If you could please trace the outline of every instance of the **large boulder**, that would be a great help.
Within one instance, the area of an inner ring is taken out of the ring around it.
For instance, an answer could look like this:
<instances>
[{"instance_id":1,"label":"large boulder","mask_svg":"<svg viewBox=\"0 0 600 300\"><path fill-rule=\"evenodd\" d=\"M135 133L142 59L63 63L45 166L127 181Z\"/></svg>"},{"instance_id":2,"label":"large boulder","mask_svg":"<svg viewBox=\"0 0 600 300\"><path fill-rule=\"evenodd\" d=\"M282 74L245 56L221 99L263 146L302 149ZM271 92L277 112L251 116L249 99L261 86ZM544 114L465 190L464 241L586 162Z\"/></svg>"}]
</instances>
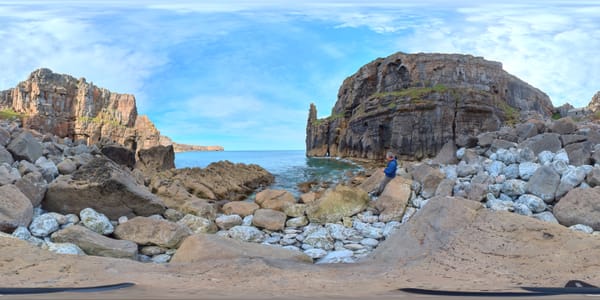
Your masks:
<instances>
[{"instance_id":1,"label":"large boulder","mask_svg":"<svg viewBox=\"0 0 600 300\"><path fill-rule=\"evenodd\" d=\"M126 240L117 240L109 238L80 225L73 225L53 233L51 237L54 242L65 243L71 243L76 245L83 250L86 254L91 255L120 258L126 258L135 259L138 252L138 247L136 243Z\"/></svg>"},{"instance_id":2,"label":"large boulder","mask_svg":"<svg viewBox=\"0 0 600 300\"><path fill-rule=\"evenodd\" d=\"M255 201L261 208L274 210L283 211L286 206L291 205L296 203L296 199L294 197L290 192L283 190L278 190L266 189L256 194Z\"/></svg>"},{"instance_id":3,"label":"large boulder","mask_svg":"<svg viewBox=\"0 0 600 300\"><path fill-rule=\"evenodd\" d=\"M393 220L397 221L401 221L411 195L411 185L412 181L406 179L399 176L397 176L388 183L382 193L378 198L375 204L376 209L380 212L379 220L383 222L388 222Z\"/></svg>"},{"instance_id":4,"label":"large boulder","mask_svg":"<svg viewBox=\"0 0 600 300\"><path fill-rule=\"evenodd\" d=\"M328 189L320 199L308 205L306 211L308 219L312 222L317 223L334 223L345 217L351 216L364 210L370 200L368 194L363 189L349 187L341 185L337 185L334 189Z\"/></svg>"},{"instance_id":5,"label":"large boulder","mask_svg":"<svg viewBox=\"0 0 600 300\"><path fill-rule=\"evenodd\" d=\"M574 166L589 165L591 162L591 158L594 145L590 142L581 142L579 143L574 143L568 145L564 148L568 155L570 165L576 165Z\"/></svg>"},{"instance_id":6,"label":"large boulder","mask_svg":"<svg viewBox=\"0 0 600 300\"><path fill-rule=\"evenodd\" d=\"M577 129L577 125L573 120L573 119L569 117L565 117L554 121L550 127L550 131L560 134L570 134L574 133Z\"/></svg>"},{"instance_id":7,"label":"large boulder","mask_svg":"<svg viewBox=\"0 0 600 300\"><path fill-rule=\"evenodd\" d=\"M106 144L101 147L101 151L104 155L118 164L128 167L130 169L134 169L136 161L135 160L135 153L130 149L118 144ZM152 150L140 150L140 152L150 151Z\"/></svg>"},{"instance_id":8,"label":"large boulder","mask_svg":"<svg viewBox=\"0 0 600 300\"><path fill-rule=\"evenodd\" d=\"M519 278L527 278L533 283L540 274L554 274L558 270L562 270L566 280L570 273L580 274L581 270L589 270L590 266L600 264L600 258L592 255L585 260L573 253L592 253L600 247L600 239L591 235L574 233L566 227L507 212L493 212L486 209L479 203L459 198L443 197L436 197L414 215L409 222L400 227L365 259L365 263L381 263L387 265L389 269L408 268L415 266L423 266L424 274L430 274L430 268L435 268L441 265L453 274L519 274Z\"/></svg>"},{"instance_id":9,"label":"large boulder","mask_svg":"<svg viewBox=\"0 0 600 300\"><path fill-rule=\"evenodd\" d=\"M409 168L409 173L412 174L413 179L421 184L421 193L424 198L429 198L434 196L438 186L445 177L443 173L437 168L435 168L426 164L418 164Z\"/></svg>"},{"instance_id":10,"label":"large boulder","mask_svg":"<svg viewBox=\"0 0 600 300\"><path fill-rule=\"evenodd\" d=\"M560 175L550 166L545 165L538 168L530 178L526 186L526 192L537 196L544 200L547 203L551 203L555 198L555 194L558 186L560 182Z\"/></svg>"},{"instance_id":11,"label":"large boulder","mask_svg":"<svg viewBox=\"0 0 600 300\"><path fill-rule=\"evenodd\" d=\"M275 246L244 242L233 239L224 238L217 235L199 234L195 234L185 239L169 263L191 263L209 260L247 258L261 258L267 260L284 260L308 263L312 263L312 258L298 251L290 250Z\"/></svg>"},{"instance_id":12,"label":"large boulder","mask_svg":"<svg viewBox=\"0 0 600 300\"><path fill-rule=\"evenodd\" d=\"M225 204L222 208L223 212L228 215L238 215L242 217L245 217L253 214L256 210L260 208L259 205L253 202L237 201L233 201Z\"/></svg>"},{"instance_id":13,"label":"large boulder","mask_svg":"<svg viewBox=\"0 0 600 300\"><path fill-rule=\"evenodd\" d=\"M4 185L0 187L0 232L11 232L18 227L21 226L27 227L32 220L33 214L33 207L31 201L14 185Z\"/></svg>"},{"instance_id":14,"label":"large boulder","mask_svg":"<svg viewBox=\"0 0 600 300\"><path fill-rule=\"evenodd\" d=\"M29 198L31 202L34 207L38 206L42 201L46 193L48 186L47 182L43 177L41 173L37 172L31 172L26 174L15 182L15 184L21 191L25 195Z\"/></svg>"},{"instance_id":15,"label":"large boulder","mask_svg":"<svg viewBox=\"0 0 600 300\"><path fill-rule=\"evenodd\" d=\"M175 163L174 165L175 157L174 151L172 145L165 146L159 145L147 149L143 149L138 152L137 157L136 168L141 169L143 172L151 174L175 168Z\"/></svg>"},{"instance_id":16,"label":"large boulder","mask_svg":"<svg viewBox=\"0 0 600 300\"><path fill-rule=\"evenodd\" d=\"M228 161L221 161L216 163L212 163L205 168L191 168L173 169L156 174L151 179L150 187L162 198L169 207L176 208L183 205L192 199L227 200L231 200L236 201L245 199L258 188L267 186L274 182L274 176L260 166L253 164L232 163Z\"/></svg>"},{"instance_id":17,"label":"large boulder","mask_svg":"<svg viewBox=\"0 0 600 300\"><path fill-rule=\"evenodd\" d=\"M519 144L519 148L527 148L531 149L534 153L536 155L543 151L549 151L555 153L559 151L562 147L562 143L560 139L560 134L556 133L543 133L545 134L540 134L533 137L527 139Z\"/></svg>"},{"instance_id":18,"label":"large boulder","mask_svg":"<svg viewBox=\"0 0 600 300\"><path fill-rule=\"evenodd\" d=\"M81 167L70 175L61 175L49 185L43 204L44 209L65 214L72 213L76 214L85 208L92 208L113 220L117 219L121 216L146 216L164 213L165 207L160 198L153 194L145 187L136 183L130 174L123 170L111 160L101 157L97 157L89 163Z\"/></svg>"},{"instance_id":19,"label":"large boulder","mask_svg":"<svg viewBox=\"0 0 600 300\"><path fill-rule=\"evenodd\" d=\"M33 163L42 156L43 152L42 146L40 142L34 138L32 134L28 131L24 131L20 133L20 134L13 138L9 145L7 146L7 150L11 152L14 158L18 160L25 160Z\"/></svg>"},{"instance_id":20,"label":"large boulder","mask_svg":"<svg viewBox=\"0 0 600 300\"><path fill-rule=\"evenodd\" d=\"M119 225L115 228L114 235L120 239L129 240L141 245L154 245L169 248L175 248L192 232L186 226L175 223L169 221L146 217L136 217L128 221Z\"/></svg>"},{"instance_id":21,"label":"large boulder","mask_svg":"<svg viewBox=\"0 0 600 300\"><path fill-rule=\"evenodd\" d=\"M553 212L559 223L565 226L570 226L578 224L582 224L590 226L595 230L600 230L600 187L596 187L592 188L577 188L570 191L554 206Z\"/></svg>"},{"instance_id":22,"label":"large boulder","mask_svg":"<svg viewBox=\"0 0 600 300\"><path fill-rule=\"evenodd\" d=\"M7 150L6 149L4 146L0 145L0 164L5 163L12 165L14 161L14 160L11 153Z\"/></svg>"},{"instance_id":23,"label":"large boulder","mask_svg":"<svg viewBox=\"0 0 600 300\"><path fill-rule=\"evenodd\" d=\"M286 214L280 211L275 210L271 209L259 209L255 211L252 221L252 224L257 227L262 228L273 231L280 231L284 229L287 216Z\"/></svg>"}]
</instances>

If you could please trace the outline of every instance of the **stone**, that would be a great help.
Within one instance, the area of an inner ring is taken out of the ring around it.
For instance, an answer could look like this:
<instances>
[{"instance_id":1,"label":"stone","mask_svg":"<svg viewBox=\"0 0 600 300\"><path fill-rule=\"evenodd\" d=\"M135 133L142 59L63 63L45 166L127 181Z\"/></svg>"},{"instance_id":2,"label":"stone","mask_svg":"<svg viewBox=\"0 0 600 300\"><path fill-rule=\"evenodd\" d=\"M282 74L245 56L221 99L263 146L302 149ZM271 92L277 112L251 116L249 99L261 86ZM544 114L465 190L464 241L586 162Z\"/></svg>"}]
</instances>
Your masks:
<instances>
[{"instance_id":1,"label":"stone","mask_svg":"<svg viewBox=\"0 0 600 300\"><path fill-rule=\"evenodd\" d=\"M545 165L551 163L553 160L555 155L553 152L549 151L543 151L538 154L538 158L539 162L541 165Z\"/></svg>"},{"instance_id":2,"label":"stone","mask_svg":"<svg viewBox=\"0 0 600 300\"><path fill-rule=\"evenodd\" d=\"M519 203L515 202L513 205L513 209L514 213L515 213L526 216L532 216L533 214L533 213L529 207L524 203L520 202Z\"/></svg>"},{"instance_id":3,"label":"stone","mask_svg":"<svg viewBox=\"0 0 600 300\"><path fill-rule=\"evenodd\" d=\"M85 255L85 252L76 245L71 243L58 243L46 242L47 247L48 251L50 251L59 254L80 255Z\"/></svg>"},{"instance_id":4,"label":"stone","mask_svg":"<svg viewBox=\"0 0 600 300\"><path fill-rule=\"evenodd\" d=\"M532 150L536 156L543 151L548 151L556 153L558 151L562 148L562 143L560 140L560 135L556 133L543 133L545 134L540 134L533 137L527 139L519 144L519 148L524 148L526 147Z\"/></svg>"},{"instance_id":5,"label":"stone","mask_svg":"<svg viewBox=\"0 0 600 300\"><path fill-rule=\"evenodd\" d=\"M329 251L334 249L334 240L331 236L326 228L321 227L317 227L317 228L308 233L303 241L304 244L308 245L313 248L317 248L322 249Z\"/></svg>"},{"instance_id":6,"label":"stone","mask_svg":"<svg viewBox=\"0 0 600 300\"><path fill-rule=\"evenodd\" d=\"M312 192L305 193L301 195L300 196L300 202L302 203L309 204L313 202L317 199L317 195L316 193L311 191Z\"/></svg>"},{"instance_id":7,"label":"stone","mask_svg":"<svg viewBox=\"0 0 600 300\"><path fill-rule=\"evenodd\" d=\"M539 213L544 211L548 208L547 207L546 203L540 198L534 195L526 194L519 196L519 198L514 202L516 203L523 204L527 206L533 213Z\"/></svg>"},{"instance_id":8,"label":"stone","mask_svg":"<svg viewBox=\"0 0 600 300\"><path fill-rule=\"evenodd\" d=\"M222 209L225 214L232 215L238 215L242 217L242 218L246 216L251 215L261 206L253 202L237 201L233 201L225 204Z\"/></svg>"},{"instance_id":9,"label":"stone","mask_svg":"<svg viewBox=\"0 0 600 300\"><path fill-rule=\"evenodd\" d=\"M465 163L465 161L461 161L457 166L457 173L458 177L468 177L476 174L479 170L478 165L474 165Z\"/></svg>"},{"instance_id":10,"label":"stone","mask_svg":"<svg viewBox=\"0 0 600 300\"><path fill-rule=\"evenodd\" d=\"M558 186L560 182L560 176L552 167L544 165L537 169L531 177L527 183L526 188L526 192L537 196L544 200L544 202L549 203L553 202L555 198L555 193Z\"/></svg>"},{"instance_id":11,"label":"stone","mask_svg":"<svg viewBox=\"0 0 600 300\"><path fill-rule=\"evenodd\" d=\"M103 144L100 149L101 153L119 165L125 166L130 169L134 168L136 163L135 152L128 148L118 144ZM147 150L140 150L143 151L149 151Z\"/></svg>"},{"instance_id":12,"label":"stone","mask_svg":"<svg viewBox=\"0 0 600 300\"><path fill-rule=\"evenodd\" d=\"M59 172L59 174L66 175L67 175L71 174L77 170L77 165L74 160L67 158L57 164L57 168Z\"/></svg>"},{"instance_id":13,"label":"stone","mask_svg":"<svg viewBox=\"0 0 600 300\"><path fill-rule=\"evenodd\" d=\"M287 220L287 215L283 212L271 209L259 209L255 211L253 220L252 224L257 227L262 228L273 231L279 231L284 229L286 220Z\"/></svg>"},{"instance_id":14,"label":"stone","mask_svg":"<svg viewBox=\"0 0 600 300\"><path fill-rule=\"evenodd\" d=\"M539 213L536 214L533 214L533 217L539 220L546 222L557 224L559 224L558 220L557 220L551 212L547 211Z\"/></svg>"},{"instance_id":15,"label":"stone","mask_svg":"<svg viewBox=\"0 0 600 300\"><path fill-rule=\"evenodd\" d=\"M146 217L134 217L134 218L125 223L118 225L115 229L114 234L118 239L129 240L141 245L154 245L167 248L175 248L192 232L185 226L164 220L158 220Z\"/></svg>"},{"instance_id":16,"label":"stone","mask_svg":"<svg viewBox=\"0 0 600 300\"><path fill-rule=\"evenodd\" d=\"M575 143L583 142L587 140L587 138L585 135L577 134L569 134L567 135L561 135L560 138L563 145L563 147Z\"/></svg>"},{"instance_id":17,"label":"stone","mask_svg":"<svg viewBox=\"0 0 600 300\"><path fill-rule=\"evenodd\" d=\"M513 201L509 201L493 198L489 199L489 197L486 203L486 207L493 211L513 211L514 209L514 205Z\"/></svg>"},{"instance_id":18,"label":"stone","mask_svg":"<svg viewBox=\"0 0 600 300\"><path fill-rule=\"evenodd\" d=\"M215 219L218 210L217 205L212 200L200 199L191 199L184 204L178 207L184 213L191 214L208 219L213 220Z\"/></svg>"},{"instance_id":19,"label":"stone","mask_svg":"<svg viewBox=\"0 0 600 300\"><path fill-rule=\"evenodd\" d=\"M438 164L446 165L450 164L454 164L458 163L458 160L456 156L457 147L454 141L450 140L445 144L444 145L438 153L433 159L433 163ZM475 144L477 143L475 140Z\"/></svg>"},{"instance_id":20,"label":"stone","mask_svg":"<svg viewBox=\"0 0 600 300\"><path fill-rule=\"evenodd\" d=\"M128 258L133 259L137 256L138 250L137 244L131 241L125 240L118 240L112 239L91 230L83 226L77 225L73 225L52 234L52 240L55 242L75 244L87 254L90 255L120 258Z\"/></svg>"},{"instance_id":21,"label":"stone","mask_svg":"<svg viewBox=\"0 0 600 300\"><path fill-rule=\"evenodd\" d=\"M32 236L30 232L27 228L23 226L19 226L12 232L12 236L25 241L29 240Z\"/></svg>"},{"instance_id":22,"label":"stone","mask_svg":"<svg viewBox=\"0 0 600 300\"><path fill-rule=\"evenodd\" d=\"M455 184L455 180L446 178L447 179L442 180L438 186L435 193L435 196L452 196L453 192L453 188Z\"/></svg>"},{"instance_id":23,"label":"stone","mask_svg":"<svg viewBox=\"0 0 600 300\"><path fill-rule=\"evenodd\" d=\"M53 161L49 160L43 156L42 156L35 161L35 165L38 167L42 174L44 178L47 182L52 182L59 174L58 168L56 166Z\"/></svg>"},{"instance_id":24,"label":"stone","mask_svg":"<svg viewBox=\"0 0 600 300\"><path fill-rule=\"evenodd\" d=\"M182 212L175 209L167 208L163 214L167 220L172 222L176 222L182 219L186 214L185 214Z\"/></svg>"},{"instance_id":25,"label":"stone","mask_svg":"<svg viewBox=\"0 0 600 300\"><path fill-rule=\"evenodd\" d=\"M354 252L349 250L341 250L337 251L334 251L330 252L325 256L315 262L316 264L320 264L343 263L354 263L355 261L352 257L354 254Z\"/></svg>"},{"instance_id":26,"label":"stone","mask_svg":"<svg viewBox=\"0 0 600 300\"><path fill-rule=\"evenodd\" d=\"M218 230L217 225L212 221L208 219L190 214L186 214L183 218L176 222L176 224L189 228L192 233L216 233ZM240 225L241 223L241 217L240 219Z\"/></svg>"},{"instance_id":27,"label":"stone","mask_svg":"<svg viewBox=\"0 0 600 300\"><path fill-rule=\"evenodd\" d=\"M493 177L495 177L503 173L504 169L506 166L503 162L499 161L494 161L486 167L485 170L488 171L489 175Z\"/></svg>"},{"instance_id":28,"label":"stone","mask_svg":"<svg viewBox=\"0 0 600 300\"><path fill-rule=\"evenodd\" d=\"M554 170L555 171L559 174L561 175L569 170L569 167L568 162L566 162L562 160L555 160L550 164Z\"/></svg>"},{"instance_id":29,"label":"stone","mask_svg":"<svg viewBox=\"0 0 600 300\"><path fill-rule=\"evenodd\" d=\"M140 248L140 253L144 255L151 256L153 256L165 253L167 249L162 247L154 246L145 246Z\"/></svg>"},{"instance_id":30,"label":"stone","mask_svg":"<svg viewBox=\"0 0 600 300\"><path fill-rule=\"evenodd\" d=\"M42 156L42 146L40 142L34 138L32 134L28 131L24 131L12 139L12 141L7 145L6 149L12 153L13 157L17 160L25 160L29 162L33 163Z\"/></svg>"},{"instance_id":31,"label":"stone","mask_svg":"<svg viewBox=\"0 0 600 300\"><path fill-rule=\"evenodd\" d=\"M4 127L0 127L0 144L1 146L5 146L9 144L11 136L10 137L10 132L5 128Z\"/></svg>"},{"instance_id":32,"label":"stone","mask_svg":"<svg viewBox=\"0 0 600 300\"><path fill-rule=\"evenodd\" d=\"M314 248L310 249L308 249L303 252L303 253L307 255L313 259L319 259L326 256L328 252L322 249Z\"/></svg>"},{"instance_id":33,"label":"stone","mask_svg":"<svg viewBox=\"0 0 600 300\"><path fill-rule=\"evenodd\" d=\"M162 214L165 210L165 206L161 199L149 191L145 186L137 184L132 177L113 162L105 158L99 156L70 175L61 175L49 185L42 206L47 210L65 214L72 213L77 213L88 207L106 215L109 219L116 219L121 216L133 217L137 215L142 216L147 216L155 214Z\"/></svg>"},{"instance_id":34,"label":"stone","mask_svg":"<svg viewBox=\"0 0 600 300\"><path fill-rule=\"evenodd\" d=\"M565 117L554 121L550 127L550 130L553 132L564 135L566 134L570 134L574 133L577 129L577 126L573 119L569 117Z\"/></svg>"},{"instance_id":35,"label":"stone","mask_svg":"<svg viewBox=\"0 0 600 300\"><path fill-rule=\"evenodd\" d=\"M517 144L513 142L508 141L501 139L494 139L491 144L490 147L491 151L497 152L497 150L502 149L508 150L508 149L517 147Z\"/></svg>"},{"instance_id":36,"label":"stone","mask_svg":"<svg viewBox=\"0 0 600 300\"><path fill-rule=\"evenodd\" d=\"M558 199L565 195L566 193L582 183L586 177L586 173L584 169L580 167L570 169L563 173L558 187L555 193L555 198Z\"/></svg>"},{"instance_id":37,"label":"stone","mask_svg":"<svg viewBox=\"0 0 600 300\"><path fill-rule=\"evenodd\" d=\"M250 226L252 225L253 215L247 215L249 216L245 216L242 221L242 226Z\"/></svg>"},{"instance_id":38,"label":"stone","mask_svg":"<svg viewBox=\"0 0 600 300\"><path fill-rule=\"evenodd\" d=\"M517 124L515 128L517 132L518 140L521 141L525 140L538 134L539 133L536 125L528 122L526 123Z\"/></svg>"},{"instance_id":39,"label":"stone","mask_svg":"<svg viewBox=\"0 0 600 300\"><path fill-rule=\"evenodd\" d=\"M251 226L241 225L239 226L235 226L228 230L229 234L231 238L239 241L261 243L265 238L264 233L255 227Z\"/></svg>"},{"instance_id":40,"label":"stone","mask_svg":"<svg viewBox=\"0 0 600 300\"><path fill-rule=\"evenodd\" d=\"M520 164L519 165L519 177L524 180L529 180L540 166L539 164L531 162L524 162Z\"/></svg>"},{"instance_id":41,"label":"stone","mask_svg":"<svg viewBox=\"0 0 600 300\"><path fill-rule=\"evenodd\" d=\"M219 236L207 234L197 234L186 238L172 258L170 263L183 263L187 264L209 260L231 260L243 258L253 258L251 259L261 258L270 260L291 261L298 263L312 263L312 258L304 253L275 246L244 242L234 239L224 238Z\"/></svg>"},{"instance_id":42,"label":"stone","mask_svg":"<svg viewBox=\"0 0 600 300\"><path fill-rule=\"evenodd\" d=\"M283 211L286 206L291 205L296 203L294 196L290 192L283 190L278 190L266 189L256 194L255 202L262 208L271 209L281 211Z\"/></svg>"},{"instance_id":43,"label":"stone","mask_svg":"<svg viewBox=\"0 0 600 300\"><path fill-rule=\"evenodd\" d=\"M411 195L411 181L398 176L397 176L389 182L375 203L375 207L379 213L379 221L384 222L388 222L393 220L397 221L401 220Z\"/></svg>"},{"instance_id":44,"label":"stone","mask_svg":"<svg viewBox=\"0 0 600 300\"><path fill-rule=\"evenodd\" d=\"M122 224L128 221L129 220L128 217L124 216L122 216L118 218L117 222L118 224Z\"/></svg>"},{"instance_id":45,"label":"stone","mask_svg":"<svg viewBox=\"0 0 600 300\"><path fill-rule=\"evenodd\" d=\"M338 221L347 216L351 216L365 209L370 200L368 194L363 189L349 187L341 185L337 185L335 188L327 190L321 198L317 201L308 205L306 211L309 221L315 223L333 223Z\"/></svg>"},{"instance_id":46,"label":"stone","mask_svg":"<svg viewBox=\"0 0 600 300\"><path fill-rule=\"evenodd\" d=\"M471 183L471 184L467 186L466 193L467 191L467 197L469 200L478 201L482 201L487 193L488 189L488 185L484 184L475 183Z\"/></svg>"},{"instance_id":47,"label":"stone","mask_svg":"<svg viewBox=\"0 0 600 300\"><path fill-rule=\"evenodd\" d=\"M6 149L4 146L0 145L0 164L6 163L10 165L14 164L14 160L11 153L7 150Z\"/></svg>"},{"instance_id":48,"label":"stone","mask_svg":"<svg viewBox=\"0 0 600 300\"><path fill-rule=\"evenodd\" d=\"M594 187L600 185L600 166L595 166L592 170L586 177L586 182L592 187Z\"/></svg>"},{"instance_id":49,"label":"stone","mask_svg":"<svg viewBox=\"0 0 600 300\"><path fill-rule=\"evenodd\" d=\"M48 185L40 172L31 172L26 174L15 182L15 186L17 186L22 193L29 199L34 207L40 205L44 197L48 187Z\"/></svg>"},{"instance_id":50,"label":"stone","mask_svg":"<svg viewBox=\"0 0 600 300\"><path fill-rule=\"evenodd\" d=\"M371 238L365 238L360 241L360 244L365 245L363 246L371 247L373 248L378 246L379 245L379 241L375 239Z\"/></svg>"},{"instance_id":51,"label":"stone","mask_svg":"<svg viewBox=\"0 0 600 300\"><path fill-rule=\"evenodd\" d=\"M302 203L293 203L295 204L288 205L284 207L283 211L287 216L292 217L297 217L304 216L306 211L306 204Z\"/></svg>"},{"instance_id":52,"label":"stone","mask_svg":"<svg viewBox=\"0 0 600 300\"><path fill-rule=\"evenodd\" d=\"M520 148L522 149L518 149L519 156L518 161L519 163L528 162L535 162L536 158L537 158L535 154L531 149L527 148Z\"/></svg>"},{"instance_id":53,"label":"stone","mask_svg":"<svg viewBox=\"0 0 600 300\"><path fill-rule=\"evenodd\" d=\"M576 224L568 227L572 230L575 231L577 231L589 234L593 233L594 230L589 226L582 224Z\"/></svg>"},{"instance_id":54,"label":"stone","mask_svg":"<svg viewBox=\"0 0 600 300\"><path fill-rule=\"evenodd\" d=\"M9 184L0 186L0 232L11 232L18 227L21 226L27 227L33 219L33 207L30 200L14 185Z\"/></svg>"},{"instance_id":55,"label":"stone","mask_svg":"<svg viewBox=\"0 0 600 300\"><path fill-rule=\"evenodd\" d=\"M299 227L306 226L309 222L307 217L305 216L300 216L302 217L291 218L287 220L285 226L288 227Z\"/></svg>"},{"instance_id":56,"label":"stone","mask_svg":"<svg viewBox=\"0 0 600 300\"><path fill-rule=\"evenodd\" d=\"M171 259L171 255L165 254L160 254L152 257L151 259L153 263L161 264L169 262Z\"/></svg>"},{"instance_id":57,"label":"stone","mask_svg":"<svg viewBox=\"0 0 600 300\"><path fill-rule=\"evenodd\" d=\"M516 179L509 179L504 182L502 186L502 193L504 193L510 196L519 196L523 194L525 194L528 183L524 181Z\"/></svg>"},{"instance_id":58,"label":"stone","mask_svg":"<svg viewBox=\"0 0 600 300\"><path fill-rule=\"evenodd\" d=\"M48 214L43 214L38 217L33 219L33 220L29 226L29 229L32 235L39 237L44 237L48 236L59 229L59 224L57 220L52 215Z\"/></svg>"},{"instance_id":59,"label":"stone","mask_svg":"<svg viewBox=\"0 0 600 300\"><path fill-rule=\"evenodd\" d=\"M356 230L363 236L368 238L372 238L379 239L383 237L383 228L376 227L370 224L358 221L354 221L352 226Z\"/></svg>"},{"instance_id":60,"label":"stone","mask_svg":"<svg viewBox=\"0 0 600 300\"><path fill-rule=\"evenodd\" d=\"M598 205L598 201L600 198L600 187L583 189L581 188L576 188L570 191L554 206L553 213L559 223L567 227L578 224L582 224L590 226L595 230L600 230L600 210Z\"/></svg>"},{"instance_id":61,"label":"stone","mask_svg":"<svg viewBox=\"0 0 600 300\"><path fill-rule=\"evenodd\" d=\"M4 163L4 164L0 165L0 185L7 185L15 183L15 182L21 178L21 176L18 170Z\"/></svg>"},{"instance_id":62,"label":"stone","mask_svg":"<svg viewBox=\"0 0 600 300\"><path fill-rule=\"evenodd\" d=\"M519 164L514 163L505 167L503 171L506 178L507 179L515 179L519 178Z\"/></svg>"},{"instance_id":63,"label":"stone","mask_svg":"<svg viewBox=\"0 0 600 300\"><path fill-rule=\"evenodd\" d=\"M135 166L136 168L141 170L145 173L150 174L155 174L153 173L169 170L175 168L175 156L174 152L173 145L157 145L139 150L137 153L136 165ZM126 163L130 163L127 160Z\"/></svg>"},{"instance_id":64,"label":"stone","mask_svg":"<svg viewBox=\"0 0 600 300\"><path fill-rule=\"evenodd\" d=\"M425 198L429 198L435 195L435 192L439 184L444 178L444 174L440 170L425 164L419 164L409 169L409 172L412 176L415 181L421 183L421 195Z\"/></svg>"},{"instance_id":65,"label":"stone","mask_svg":"<svg viewBox=\"0 0 600 300\"><path fill-rule=\"evenodd\" d=\"M108 235L114 233L114 227L108 218L103 214L98 212L91 208L84 208L79 214L82 225L95 232L104 235Z\"/></svg>"},{"instance_id":66,"label":"stone","mask_svg":"<svg viewBox=\"0 0 600 300\"><path fill-rule=\"evenodd\" d=\"M219 229L225 230L229 230L231 228L235 226L241 225L243 221L241 215L232 214L230 215L224 215L220 216L215 219L215 222Z\"/></svg>"},{"instance_id":67,"label":"stone","mask_svg":"<svg viewBox=\"0 0 600 300\"><path fill-rule=\"evenodd\" d=\"M570 164L575 166L588 165L591 163L591 159L593 146L591 142L583 142L579 143L575 143L568 145L564 148L568 155Z\"/></svg>"}]
</instances>

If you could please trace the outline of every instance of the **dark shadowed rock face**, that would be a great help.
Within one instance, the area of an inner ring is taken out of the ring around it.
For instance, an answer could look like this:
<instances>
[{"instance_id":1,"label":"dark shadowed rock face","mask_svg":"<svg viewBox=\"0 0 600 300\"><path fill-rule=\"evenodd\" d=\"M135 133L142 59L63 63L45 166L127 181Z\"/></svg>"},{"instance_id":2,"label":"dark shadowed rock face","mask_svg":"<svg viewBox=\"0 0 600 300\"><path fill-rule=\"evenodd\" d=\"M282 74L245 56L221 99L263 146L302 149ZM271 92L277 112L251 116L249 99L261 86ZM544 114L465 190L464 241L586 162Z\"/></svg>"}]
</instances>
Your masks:
<instances>
[{"instance_id":1,"label":"dark shadowed rock face","mask_svg":"<svg viewBox=\"0 0 600 300\"><path fill-rule=\"evenodd\" d=\"M540 117L549 117L554 109L547 95L504 71L500 63L487 61L482 58L468 55L448 54L411 54L397 53L386 58L380 58L364 66L356 73L346 79L340 88L337 101L329 118L317 119L316 107L311 105L308 119L306 144L308 156L346 156L368 158L378 158L383 156L386 150L394 150L402 159L417 159L435 156L446 142L467 140L481 133L498 130L503 124L514 124L523 118Z\"/></svg>"}]
</instances>

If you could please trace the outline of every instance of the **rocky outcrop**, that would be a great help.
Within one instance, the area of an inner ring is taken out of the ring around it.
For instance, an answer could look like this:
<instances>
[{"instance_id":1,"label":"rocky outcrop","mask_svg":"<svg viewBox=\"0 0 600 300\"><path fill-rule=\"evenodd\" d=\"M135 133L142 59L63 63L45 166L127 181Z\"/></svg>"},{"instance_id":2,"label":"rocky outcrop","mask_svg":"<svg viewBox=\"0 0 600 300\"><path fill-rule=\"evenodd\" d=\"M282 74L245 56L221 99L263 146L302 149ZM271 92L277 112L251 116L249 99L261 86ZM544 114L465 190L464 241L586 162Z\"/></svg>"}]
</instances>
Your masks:
<instances>
[{"instance_id":1,"label":"rocky outcrop","mask_svg":"<svg viewBox=\"0 0 600 300\"><path fill-rule=\"evenodd\" d=\"M469 55L449 54L411 54L397 53L385 58L380 58L360 68L357 73L347 78L340 88L337 101L329 118L317 119L316 107L311 104L307 127L306 147L308 156L347 156L373 159L383 157L386 150L393 150L403 159L418 159L435 156L447 141L454 141L459 147L466 146L477 134L497 130L504 124L515 125L520 119L537 118L546 118L552 115L554 108L547 95L504 71L500 63Z\"/></svg>"},{"instance_id":2,"label":"rocky outcrop","mask_svg":"<svg viewBox=\"0 0 600 300\"><path fill-rule=\"evenodd\" d=\"M114 93L107 89L98 87L82 78L77 79L69 75L55 73L45 67L32 72L27 80L19 83L15 88L0 92L0 109L10 109L22 115L23 127L34 129L41 132L54 134L61 137L68 137L74 140L84 140L89 144L109 142L115 142L125 146L134 151L145 149L161 145L165 146L174 144L168 137L162 136L159 131L147 116L138 114L134 95ZM202 146L180 145L176 149L182 151L223 151L221 146Z\"/></svg>"},{"instance_id":3,"label":"rocky outcrop","mask_svg":"<svg viewBox=\"0 0 600 300\"><path fill-rule=\"evenodd\" d=\"M600 91L593 96L590 102L587 107L588 110L592 112L596 112L600 110Z\"/></svg>"},{"instance_id":4,"label":"rocky outcrop","mask_svg":"<svg viewBox=\"0 0 600 300\"><path fill-rule=\"evenodd\" d=\"M107 158L98 157L69 175L61 175L49 185L48 190L42 204L43 208L49 211L64 213L77 213L85 208L90 207L106 215L113 220L123 216L146 216L163 213L166 207L160 198L148 191L146 187L137 184L131 175Z\"/></svg>"}]
</instances>

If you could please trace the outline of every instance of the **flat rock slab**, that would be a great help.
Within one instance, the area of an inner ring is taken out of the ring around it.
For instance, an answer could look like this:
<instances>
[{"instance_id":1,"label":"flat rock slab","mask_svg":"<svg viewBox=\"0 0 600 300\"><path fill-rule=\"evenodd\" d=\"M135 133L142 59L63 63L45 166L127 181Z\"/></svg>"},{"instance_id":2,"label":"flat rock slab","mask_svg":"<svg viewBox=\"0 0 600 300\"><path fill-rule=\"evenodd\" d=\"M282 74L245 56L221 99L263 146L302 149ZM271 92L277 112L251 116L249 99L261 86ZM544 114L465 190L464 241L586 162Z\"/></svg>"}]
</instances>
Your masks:
<instances>
[{"instance_id":1,"label":"flat rock slab","mask_svg":"<svg viewBox=\"0 0 600 300\"><path fill-rule=\"evenodd\" d=\"M78 225L73 225L52 234L52 240L56 242L67 243L72 243L80 247L86 254L91 255L120 258L127 258L134 259L138 252L138 247L136 243L126 240L118 240L112 239L97 233L85 227Z\"/></svg>"}]
</instances>

